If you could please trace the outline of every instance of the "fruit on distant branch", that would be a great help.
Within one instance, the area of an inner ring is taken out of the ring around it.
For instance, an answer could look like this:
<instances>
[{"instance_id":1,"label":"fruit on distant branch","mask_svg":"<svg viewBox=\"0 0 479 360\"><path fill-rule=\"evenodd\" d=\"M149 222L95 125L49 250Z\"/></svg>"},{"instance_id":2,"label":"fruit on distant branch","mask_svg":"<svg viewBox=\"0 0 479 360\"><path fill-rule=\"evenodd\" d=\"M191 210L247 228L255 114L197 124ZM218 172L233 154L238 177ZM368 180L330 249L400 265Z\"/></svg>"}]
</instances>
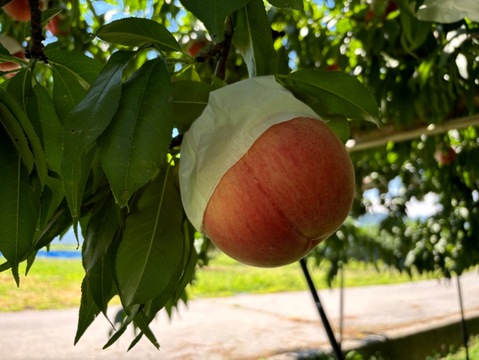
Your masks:
<instances>
[{"instance_id":1,"label":"fruit on distant branch","mask_svg":"<svg viewBox=\"0 0 479 360\"><path fill-rule=\"evenodd\" d=\"M193 57L196 57L201 51L208 43L209 42L205 39L193 39L189 44L187 50L188 54Z\"/></svg>"},{"instance_id":2,"label":"fruit on distant branch","mask_svg":"<svg viewBox=\"0 0 479 360\"><path fill-rule=\"evenodd\" d=\"M333 63L333 64L326 66L326 71L336 71L340 70L340 66L336 63Z\"/></svg>"},{"instance_id":3,"label":"fruit on distant branch","mask_svg":"<svg viewBox=\"0 0 479 360\"><path fill-rule=\"evenodd\" d=\"M399 9L398 4L393 0L389 0L386 6L385 13L385 17L394 11L395 11Z\"/></svg>"},{"instance_id":4,"label":"fruit on distant branch","mask_svg":"<svg viewBox=\"0 0 479 360\"><path fill-rule=\"evenodd\" d=\"M3 6L3 10L14 20L22 22L26 22L30 20L31 16L28 0L13 0ZM41 8L44 9L45 7L45 2L41 0L40 3Z\"/></svg>"},{"instance_id":5,"label":"fruit on distant branch","mask_svg":"<svg viewBox=\"0 0 479 360\"><path fill-rule=\"evenodd\" d=\"M456 153L454 149L452 147L448 146L447 147L443 146L439 146L435 152L434 154L434 158L440 166L441 165L449 165L454 161L456 157Z\"/></svg>"},{"instance_id":6,"label":"fruit on distant branch","mask_svg":"<svg viewBox=\"0 0 479 360\"><path fill-rule=\"evenodd\" d=\"M12 55L19 58L24 60L25 56L23 47L18 43L18 41L11 37L7 36L0 36L0 42L10 53ZM21 67L19 64L12 62L0 62L0 71L7 72L5 71L10 71L18 69ZM14 76L14 73L10 73L5 76L9 78Z\"/></svg>"},{"instance_id":7,"label":"fruit on distant branch","mask_svg":"<svg viewBox=\"0 0 479 360\"><path fill-rule=\"evenodd\" d=\"M393 0L388 0L384 8L378 9L376 8L372 5L368 11L366 13L364 19L365 23L369 23L377 17L383 20L391 13L399 9L398 4Z\"/></svg>"},{"instance_id":8,"label":"fruit on distant branch","mask_svg":"<svg viewBox=\"0 0 479 360\"><path fill-rule=\"evenodd\" d=\"M185 210L193 224L216 244L218 248L231 257L246 264L261 267L273 267L285 265L301 259L323 240L335 232L348 215L353 201L355 184L353 166L344 145L328 126L310 109L311 116L296 114L293 101L277 99L278 95L270 88L257 90L244 85L239 92L218 100L215 106L206 108L202 116L197 121L203 121L205 127L193 126L183 139L180 166L180 183ZM207 204L203 207L189 206L189 199L198 197ZM220 120L233 114L235 125ZM236 154L237 148L243 147L243 140L248 142L243 153ZM263 121L270 121L263 131L257 133L256 128L263 126ZM208 177L219 169L218 182ZM211 151L216 140L224 143ZM233 158L225 167L222 159ZM190 185L191 191L185 191L185 184ZM258 117L265 120L253 122Z\"/></svg>"},{"instance_id":9,"label":"fruit on distant branch","mask_svg":"<svg viewBox=\"0 0 479 360\"><path fill-rule=\"evenodd\" d=\"M55 36L65 36L69 34L70 30L66 21L66 17L62 14L58 14L53 17L46 26L47 29Z\"/></svg>"},{"instance_id":10,"label":"fruit on distant branch","mask_svg":"<svg viewBox=\"0 0 479 360\"><path fill-rule=\"evenodd\" d=\"M373 9L369 9L364 18L365 23L368 23L372 21L376 16L375 11Z\"/></svg>"}]
</instances>

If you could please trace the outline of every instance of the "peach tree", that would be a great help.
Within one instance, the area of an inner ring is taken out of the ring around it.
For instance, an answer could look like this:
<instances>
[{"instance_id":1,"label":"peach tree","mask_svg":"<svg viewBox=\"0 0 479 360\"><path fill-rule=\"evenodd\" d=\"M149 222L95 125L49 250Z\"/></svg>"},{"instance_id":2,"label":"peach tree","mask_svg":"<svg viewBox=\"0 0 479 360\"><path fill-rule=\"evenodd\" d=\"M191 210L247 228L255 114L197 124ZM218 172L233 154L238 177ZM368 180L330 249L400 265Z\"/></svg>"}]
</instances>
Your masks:
<instances>
[{"instance_id":1,"label":"peach tree","mask_svg":"<svg viewBox=\"0 0 479 360\"><path fill-rule=\"evenodd\" d=\"M445 1L436 6L429 1L390 0L360 1L245 0L117 1L48 1L43 11L38 0L28 0L31 20L20 21L1 11L1 32L24 45L26 60L13 56L5 45L0 46L0 61L17 63L19 67L3 72L0 87L0 249L4 259L0 269L11 271L16 283L20 284L19 263L27 262L27 273L34 264L36 253L72 227L82 239L82 260L85 271L76 342L98 315L106 314L110 299L119 294L125 316L121 326L105 346L112 345L131 324L141 330L131 347L145 335L155 346L160 346L149 324L161 309L170 310L180 300L187 301L186 286L193 281L196 267L207 263L209 242L201 238L185 215L180 196L178 173L183 135L202 112L211 92L248 78L270 75L323 118L343 142L350 140L350 152L356 172L356 199L351 213L354 220L372 206L364 191L375 188L386 215L374 234L350 220L312 253L318 262L329 260L331 277L339 265L351 259L383 263L401 270L440 271L446 274L460 273L479 261L477 244L479 189L477 124L478 94L478 11L468 8L467 1ZM410 219L406 205L414 198L421 199L429 193L436 195L437 211L427 219ZM451 161L438 163L433 154L438 148L453 149L457 156ZM400 183L398 191L391 191L390 182L394 179ZM0 0L1 6L20 0ZM197 43L195 54L188 50Z\"/></svg>"}]
</instances>

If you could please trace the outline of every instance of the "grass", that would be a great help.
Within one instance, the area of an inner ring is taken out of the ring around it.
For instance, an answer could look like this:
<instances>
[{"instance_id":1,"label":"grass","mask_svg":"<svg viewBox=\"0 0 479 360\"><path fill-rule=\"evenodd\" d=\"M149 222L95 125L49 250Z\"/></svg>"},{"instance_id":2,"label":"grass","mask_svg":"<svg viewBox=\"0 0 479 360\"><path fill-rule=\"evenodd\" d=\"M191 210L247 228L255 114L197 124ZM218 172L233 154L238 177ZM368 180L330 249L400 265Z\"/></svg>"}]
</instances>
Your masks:
<instances>
[{"instance_id":1,"label":"grass","mask_svg":"<svg viewBox=\"0 0 479 360\"><path fill-rule=\"evenodd\" d=\"M426 360L462 360L466 359L466 351L464 347L460 347L459 349L453 348L451 347L447 356L436 355L427 357ZM479 336L473 336L469 338L468 349L469 360L479 360Z\"/></svg>"},{"instance_id":2,"label":"grass","mask_svg":"<svg viewBox=\"0 0 479 360\"><path fill-rule=\"evenodd\" d=\"M17 311L27 309L53 309L73 307L79 307L81 293L80 288L84 273L82 266L81 261L77 259L53 259L37 258L27 277L21 277L19 289L17 288L10 271L0 273L0 311ZM20 272L24 274L25 266L23 263L20 267Z\"/></svg>"},{"instance_id":3,"label":"grass","mask_svg":"<svg viewBox=\"0 0 479 360\"><path fill-rule=\"evenodd\" d=\"M73 307L79 307L81 293L80 288L84 272L80 259L69 259L37 258L27 277L21 277L20 288L17 288L10 273L6 272L0 273L0 312L30 309L53 309ZM198 298L228 296L240 293L271 293L276 292L306 290L307 288L301 269L298 263L283 267L271 269L261 269L242 265L222 254L218 254L209 266L198 270L196 280L187 290L190 298ZM358 286L406 282L412 280L407 276L391 271L377 272L374 268L354 263L346 268L344 277L346 286ZM316 268L310 270L316 287L320 289L328 287L325 278L324 270ZM335 281L332 286L339 286L339 281ZM424 275L414 279L425 279ZM21 265L21 272L26 266Z\"/></svg>"},{"instance_id":4,"label":"grass","mask_svg":"<svg viewBox=\"0 0 479 360\"><path fill-rule=\"evenodd\" d=\"M220 253L211 263L211 265L197 272L197 280L188 290L189 295L193 298L229 296L241 293L270 293L286 291L294 291L307 290L307 285L298 262L283 267L268 269L250 267L241 264ZM356 263L347 266L344 273L344 283L346 287L398 283L411 281L410 277L405 274L400 274L396 271L388 271L378 272L371 266ZM325 270L310 266L310 272L317 289L323 289L328 287L325 277ZM332 283L332 287L339 287L341 283L337 280ZM416 276L413 280L426 279L425 276Z\"/></svg>"}]
</instances>

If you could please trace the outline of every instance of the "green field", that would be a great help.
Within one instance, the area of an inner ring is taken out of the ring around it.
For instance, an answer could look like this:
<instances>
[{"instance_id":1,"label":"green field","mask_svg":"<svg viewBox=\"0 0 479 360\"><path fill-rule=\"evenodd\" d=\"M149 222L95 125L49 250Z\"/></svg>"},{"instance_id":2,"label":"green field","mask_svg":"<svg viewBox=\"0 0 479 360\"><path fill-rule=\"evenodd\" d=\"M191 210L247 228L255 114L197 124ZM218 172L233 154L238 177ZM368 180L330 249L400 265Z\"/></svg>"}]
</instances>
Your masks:
<instances>
[{"instance_id":1,"label":"green field","mask_svg":"<svg viewBox=\"0 0 479 360\"><path fill-rule=\"evenodd\" d=\"M9 271L0 273L0 311L17 311L25 309L48 309L74 307L79 305L81 293L80 287L84 272L80 259L70 259L38 258L27 276L21 278L20 289L16 286ZM245 266L221 254L212 260L209 266L199 269L193 285L189 286L188 291L190 298L198 298L228 296L240 293L270 293L274 292L306 290L307 286L298 263L283 267L271 269L262 269ZM401 275L396 272L386 271L378 273L374 268L358 264L354 264L346 268L344 278L345 286L358 286L404 282L412 280L406 275ZM325 270L315 268L310 271L318 289L329 287L325 279ZM335 281L332 286L338 286L340 281ZM24 273L24 265L21 269Z\"/></svg>"}]
</instances>

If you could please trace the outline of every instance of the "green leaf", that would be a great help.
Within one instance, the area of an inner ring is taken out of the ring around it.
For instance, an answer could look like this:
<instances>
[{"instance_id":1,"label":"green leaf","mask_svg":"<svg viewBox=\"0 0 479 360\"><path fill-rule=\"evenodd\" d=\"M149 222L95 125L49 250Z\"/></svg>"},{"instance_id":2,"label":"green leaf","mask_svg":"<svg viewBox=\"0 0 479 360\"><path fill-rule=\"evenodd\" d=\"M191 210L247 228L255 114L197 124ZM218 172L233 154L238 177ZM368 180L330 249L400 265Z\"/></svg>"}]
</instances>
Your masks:
<instances>
[{"instance_id":1,"label":"green leaf","mask_svg":"<svg viewBox=\"0 0 479 360\"><path fill-rule=\"evenodd\" d=\"M18 286L19 278L18 267L20 262L27 258L32 249L33 241L39 214L40 202L39 203L40 191L37 181L33 177L31 182L27 171L22 162L20 157L3 130L0 130L0 251L6 259L11 267L13 275Z\"/></svg>"},{"instance_id":2,"label":"green leaf","mask_svg":"<svg viewBox=\"0 0 479 360\"><path fill-rule=\"evenodd\" d=\"M90 85L96 78L104 66L97 61L83 54L72 51L61 51L47 46L44 51L47 54L52 71L53 77L53 101L59 118L62 124L64 123L68 113L83 99Z\"/></svg>"},{"instance_id":3,"label":"green leaf","mask_svg":"<svg viewBox=\"0 0 479 360\"><path fill-rule=\"evenodd\" d=\"M45 186L46 185L43 189L41 197L41 215L40 220L38 226L41 232L43 232L51 218L55 213L64 199L64 194L62 180L58 177L48 176Z\"/></svg>"},{"instance_id":4,"label":"green leaf","mask_svg":"<svg viewBox=\"0 0 479 360\"><path fill-rule=\"evenodd\" d=\"M328 121L327 122L328 127L336 134L343 143L345 143L349 140L350 136L350 129L349 122L345 117L339 116L335 118Z\"/></svg>"},{"instance_id":5,"label":"green leaf","mask_svg":"<svg viewBox=\"0 0 479 360\"><path fill-rule=\"evenodd\" d=\"M131 350L138 342L141 338L143 334L147 337L154 346L159 350L160 346L155 336L151 330L149 326L150 321L149 320L146 314L142 311L135 316L134 321L135 326L137 326L141 331L141 332L133 341L127 350Z\"/></svg>"},{"instance_id":6,"label":"green leaf","mask_svg":"<svg viewBox=\"0 0 479 360\"><path fill-rule=\"evenodd\" d=\"M303 10L304 6L303 4L303 0L268 0L269 3L274 6L280 8L289 8L297 10Z\"/></svg>"},{"instance_id":7,"label":"green leaf","mask_svg":"<svg viewBox=\"0 0 479 360\"><path fill-rule=\"evenodd\" d=\"M29 68L25 67L18 71L13 78L9 79L6 91L10 97L14 99L21 109L24 111L26 110L26 101L28 97L32 95L32 91L33 87L32 85L33 73Z\"/></svg>"},{"instance_id":8,"label":"green leaf","mask_svg":"<svg viewBox=\"0 0 479 360\"><path fill-rule=\"evenodd\" d=\"M50 66L51 64L58 69L62 69L65 71L70 73L86 89L96 78L102 69L103 68L103 64L92 58L82 53L74 51L66 51L46 46L44 52L48 57Z\"/></svg>"},{"instance_id":9,"label":"green leaf","mask_svg":"<svg viewBox=\"0 0 479 360\"><path fill-rule=\"evenodd\" d=\"M97 61L81 53L70 51L63 51L46 46L45 51L49 59L49 63L52 69L54 83L53 88L53 99L55 107L59 120L63 124L68 114L84 97L90 85L97 77L103 66Z\"/></svg>"},{"instance_id":10,"label":"green leaf","mask_svg":"<svg viewBox=\"0 0 479 360\"><path fill-rule=\"evenodd\" d=\"M86 275L88 279L90 292L94 302L104 315L107 317L107 310L108 304L112 297L117 294L112 272L112 258L110 254L105 255L91 267Z\"/></svg>"},{"instance_id":11,"label":"green leaf","mask_svg":"<svg viewBox=\"0 0 479 360\"><path fill-rule=\"evenodd\" d=\"M126 311L127 309L124 309L125 311L128 315L123 321L121 326L118 330L108 341L103 347L103 349L105 349L109 347L115 343L121 336L126 330L140 310L141 310L139 305L135 305L130 309L128 309L130 311Z\"/></svg>"},{"instance_id":12,"label":"green leaf","mask_svg":"<svg viewBox=\"0 0 479 360\"><path fill-rule=\"evenodd\" d=\"M180 297L184 290L187 285L192 281L198 260L198 254L194 245L195 237L195 230L189 221L185 220L183 224L183 235L185 243L185 252L183 268L179 281L177 281L175 293L174 297L175 301Z\"/></svg>"},{"instance_id":13,"label":"green leaf","mask_svg":"<svg viewBox=\"0 0 479 360\"><path fill-rule=\"evenodd\" d=\"M163 294L173 277L178 273L178 269L182 264L184 245L181 230L183 213L179 193L172 180L168 170L163 172L151 183L147 186L138 203L137 209L128 216L123 237L117 253L116 269L122 303L127 306L134 304L143 304Z\"/></svg>"},{"instance_id":14,"label":"green leaf","mask_svg":"<svg viewBox=\"0 0 479 360\"><path fill-rule=\"evenodd\" d=\"M72 223L72 219L66 202L63 197L63 200L59 206L57 207L52 215L46 218L46 220L42 219L40 233L35 240L34 249L38 250L47 245L50 244L53 239L60 235L64 233L71 227ZM41 196L45 197L45 195L48 191L48 182L46 187L43 192ZM43 209L48 208L48 204L43 205ZM42 200L45 201L44 197ZM43 223L46 221L46 224Z\"/></svg>"},{"instance_id":15,"label":"green leaf","mask_svg":"<svg viewBox=\"0 0 479 360\"><path fill-rule=\"evenodd\" d=\"M12 141L29 174L33 170L34 164L34 157L32 152L29 146L28 141L23 130L21 126L17 120L8 108L4 103L0 102L0 120L11 141Z\"/></svg>"},{"instance_id":16,"label":"green leaf","mask_svg":"<svg viewBox=\"0 0 479 360\"><path fill-rule=\"evenodd\" d=\"M411 15L406 13L401 13L400 18L403 32L402 30L401 42L404 48L408 51L412 51L420 47L426 40L430 32L432 25L431 23L425 22L420 21Z\"/></svg>"},{"instance_id":17,"label":"green leaf","mask_svg":"<svg viewBox=\"0 0 479 360\"><path fill-rule=\"evenodd\" d=\"M96 317L101 311L94 301L89 287L90 283L85 275L81 287L82 296L81 294L81 301L78 320L77 329L74 341L75 346L82 336L91 324L92 324Z\"/></svg>"},{"instance_id":18,"label":"green leaf","mask_svg":"<svg viewBox=\"0 0 479 360\"><path fill-rule=\"evenodd\" d=\"M110 125L98 141L99 152L103 167L108 179L117 202L121 207L125 206L133 193L148 182L158 174L160 165L165 157L171 141L173 126L172 106L171 102L172 92L168 68L164 59L158 58L147 62L129 79L124 84L121 97L120 105Z\"/></svg>"},{"instance_id":19,"label":"green leaf","mask_svg":"<svg viewBox=\"0 0 479 360\"><path fill-rule=\"evenodd\" d=\"M68 70L62 67L58 67L54 64L51 64L54 85L53 88L53 100L58 117L62 124L64 123L68 115L75 106L84 98L87 91L86 87L79 83L77 78Z\"/></svg>"},{"instance_id":20,"label":"green leaf","mask_svg":"<svg viewBox=\"0 0 479 360\"><path fill-rule=\"evenodd\" d=\"M63 130L60 121L57 116L52 99L46 89L39 85L36 85L33 90L34 92L34 97L30 98L28 109L29 109L29 116L32 112L39 120L41 128L42 140L47 164L49 168L57 174L61 174L62 144L62 134Z\"/></svg>"},{"instance_id":21,"label":"green leaf","mask_svg":"<svg viewBox=\"0 0 479 360\"><path fill-rule=\"evenodd\" d=\"M2 102L8 109L14 117L20 124L24 132L34 156L34 161L38 176L42 186L45 184L47 175L47 166L44 152L39 138L32 124L20 105L8 94L3 92L0 96Z\"/></svg>"},{"instance_id":22,"label":"green leaf","mask_svg":"<svg viewBox=\"0 0 479 360\"><path fill-rule=\"evenodd\" d=\"M338 115L342 116L355 120L364 120L373 122L379 125L379 110L374 98L367 89L355 78L341 72L325 72L313 70L300 70L287 75L278 75L277 80L292 91L295 96L306 103L321 116L326 120L334 119Z\"/></svg>"},{"instance_id":23,"label":"green leaf","mask_svg":"<svg viewBox=\"0 0 479 360\"><path fill-rule=\"evenodd\" d=\"M181 4L189 11L193 13L197 18L203 22L206 28L215 41L221 41L224 37L224 25L226 17L242 7L251 0L230 0L226 1L222 0L205 0L201 1L193 0L180 0Z\"/></svg>"},{"instance_id":24,"label":"green leaf","mask_svg":"<svg viewBox=\"0 0 479 360\"><path fill-rule=\"evenodd\" d=\"M172 83L173 99L173 111L174 127L179 129L181 132L187 130L195 119L201 115L208 102L209 94L212 90L211 86L205 83L193 81L182 80L180 81L176 81Z\"/></svg>"},{"instance_id":25,"label":"green leaf","mask_svg":"<svg viewBox=\"0 0 479 360\"><path fill-rule=\"evenodd\" d=\"M43 9L41 12L41 21L42 27L46 26L51 19L62 11L62 9L56 8L47 9ZM31 36L31 21L27 21L25 24L24 31L24 37L27 38Z\"/></svg>"},{"instance_id":26,"label":"green leaf","mask_svg":"<svg viewBox=\"0 0 479 360\"><path fill-rule=\"evenodd\" d=\"M161 24L151 20L142 18L132 18L116 20L99 28L97 35L103 40L112 43L135 47L140 47L145 45L154 44L160 49L164 51L182 51L181 47L178 43L173 35L168 31L166 27Z\"/></svg>"},{"instance_id":27,"label":"green leaf","mask_svg":"<svg viewBox=\"0 0 479 360\"><path fill-rule=\"evenodd\" d=\"M120 226L120 212L118 207L115 203L113 198L109 195L109 199L96 210L92 212L92 216L87 225L84 236L84 240L82 250L82 255L83 265L87 273L91 271L94 266L104 257L107 255L108 250L114 239Z\"/></svg>"},{"instance_id":28,"label":"green leaf","mask_svg":"<svg viewBox=\"0 0 479 360\"><path fill-rule=\"evenodd\" d=\"M233 42L235 46L241 53L247 66L250 78L258 76L270 75L275 74L278 66L278 56L274 49L270 26L268 20L265 8L262 0L251 0L242 8L238 10L235 19L235 30L233 38Z\"/></svg>"},{"instance_id":29,"label":"green leaf","mask_svg":"<svg viewBox=\"0 0 479 360\"><path fill-rule=\"evenodd\" d=\"M62 172L64 183L65 193L74 222L78 220L80 206L87 177L89 172L91 159L89 155L95 142L108 125L115 114L120 101L123 69L126 67L133 54L129 52L120 51L113 54L106 66L91 86L86 96L71 112L65 122L63 137L63 144L64 148L62 164Z\"/></svg>"}]
</instances>

